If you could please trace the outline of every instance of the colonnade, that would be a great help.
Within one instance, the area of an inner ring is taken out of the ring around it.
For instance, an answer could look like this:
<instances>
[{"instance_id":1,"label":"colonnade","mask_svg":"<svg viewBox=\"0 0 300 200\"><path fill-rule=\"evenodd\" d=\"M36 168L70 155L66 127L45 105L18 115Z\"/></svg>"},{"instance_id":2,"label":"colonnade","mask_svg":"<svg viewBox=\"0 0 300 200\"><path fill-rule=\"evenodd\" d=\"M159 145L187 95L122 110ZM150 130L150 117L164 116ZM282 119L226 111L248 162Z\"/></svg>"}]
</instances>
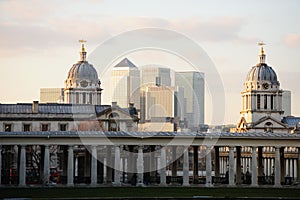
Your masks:
<instances>
[{"instance_id":1,"label":"colonnade","mask_svg":"<svg viewBox=\"0 0 300 200\"><path fill-rule=\"evenodd\" d=\"M171 146L167 147L154 145L150 146L150 154L147 154L143 145L129 146L125 154L124 145L105 146L107 151L99 150L99 146L95 145L90 145L86 147L90 151L91 158L89 162L85 163L90 170L90 185L96 187L99 183L98 179L99 173L99 159L103 164L103 168L100 173L105 176L103 182L108 184L112 182L114 186L119 186L126 182L124 177L121 181L122 174L127 173L127 183L136 173L136 185L141 186L145 184L144 174L149 171L151 178L159 174L159 186L167 186L167 170L170 165L172 170L171 184L178 184L177 178L179 169L179 165L178 160L182 160L182 166L180 169L182 178L181 185L186 186L199 183L199 146ZM274 186L279 187L284 183L284 178L287 174L291 176L299 178L300 172L300 152L298 147L297 157L289 158L284 159L284 147L276 146L272 149L272 156L263 156L265 148L258 146L247 147L247 157L245 157L245 147L235 146L229 146L225 147L204 145L200 147L205 150L205 186L209 187L219 183L218 178L224 173L229 186L234 186L242 184L242 175L248 172L251 177L251 186L256 187L259 183L259 177L268 176L274 176ZM21 186L26 186L26 145L18 145L18 185ZM66 161L67 161L66 170L67 179L66 182L67 186L74 186L74 172L75 168L74 161L74 151L75 145L68 145ZM50 173L50 158L49 145L44 145L43 157L43 168L42 181L45 185L49 183ZM0 145L0 169L2 169L2 149ZM190 171L193 171L193 176L190 176ZM137 151L133 154L133 147ZM181 150L178 155L178 149ZM170 162L171 159L176 162Z\"/></svg>"}]
</instances>

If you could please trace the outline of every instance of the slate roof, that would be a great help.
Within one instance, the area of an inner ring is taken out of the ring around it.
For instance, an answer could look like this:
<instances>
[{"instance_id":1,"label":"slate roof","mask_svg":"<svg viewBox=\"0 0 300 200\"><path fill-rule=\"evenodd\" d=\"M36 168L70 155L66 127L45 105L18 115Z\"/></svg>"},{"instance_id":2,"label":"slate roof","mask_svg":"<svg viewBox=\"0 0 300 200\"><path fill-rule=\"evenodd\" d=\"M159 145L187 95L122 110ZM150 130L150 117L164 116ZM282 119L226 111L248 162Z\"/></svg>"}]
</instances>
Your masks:
<instances>
[{"instance_id":1,"label":"slate roof","mask_svg":"<svg viewBox=\"0 0 300 200\"><path fill-rule=\"evenodd\" d=\"M289 127L296 127L294 126L299 125L300 121L300 117L288 116L286 118L285 116L282 120L283 123L288 124Z\"/></svg>"},{"instance_id":2,"label":"slate roof","mask_svg":"<svg viewBox=\"0 0 300 200\"><path fill-rule=\"evenodd\" d=\"M99 131L44 131L46 132L38 131L34 131L30 132L0 132L0 137L28 136L37 137L41 136L62 137L66 137L89 136L95 136L102 137L100 136L109 137L138 137L142 138L155 137L198 137L203 138L207 137L218 138L291 138L300 139L300 134L282 133L266 133L262 132L252 133L230 133L226 132L218 133L208 133L186 132L130 132L120 131L116 132L112 131L103 131L105 132Z\"/></svg>"},{"instance_id":3,"label":"slate roof","mask_svg":"<svg viewBox=\"0 0 300 200\"><path fill-rule=\"evenodd\" d=\"M111 108L111 106L109 105L99 105L77 104L63 104L51 103L48 103L44 104L39 104L38 108L39 114L84 114L95 113L97 114L102 112L107 109ZM33 113L32 110L32 104L30 103L20 103L16 104L0 104L0 114L29 114Z\"/></svg>"}]
</instances>

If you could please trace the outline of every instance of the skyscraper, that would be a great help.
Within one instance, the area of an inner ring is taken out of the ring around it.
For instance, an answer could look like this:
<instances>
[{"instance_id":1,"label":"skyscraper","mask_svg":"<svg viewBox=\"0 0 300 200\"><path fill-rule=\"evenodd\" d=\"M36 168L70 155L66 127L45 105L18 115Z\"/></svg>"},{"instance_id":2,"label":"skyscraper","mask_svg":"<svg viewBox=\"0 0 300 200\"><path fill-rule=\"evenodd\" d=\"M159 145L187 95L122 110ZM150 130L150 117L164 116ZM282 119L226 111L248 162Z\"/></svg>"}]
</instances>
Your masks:
<instances>
[{"instance_id":1,"label":"skyscraper","mask_svg":"<svg viewBox=\"0 0 300 200\"><path fill-rule=\"evenodd\" d=\"M170 76L171 71L170 68L166 68L154 66L143 66L140 71L141 77L141 88L140 115L140 123L144 123L147 117L148 121L151 117L152 116L148 114L148 118L146 115L149 111L147 110L149 107L148 103L151 101L147 99L146 92L147 92L149 97L149 91L148 87L155 88L157 89L154 90L158 90L158 88L154 87L155 86L167 86L167 87L171 86L171 74Z\"/></svg>"},{"instance_id":2,"label":"skyscraper","mask_svg":"<svg viewBox=\"0 0 300 200\"><path fill-rule=\"evenodd\" d=\"M282 106L283 112L284 110L283 116L290 116L291 114L291 91L285 90L283 90L282 95Z\"/></svg>"},{"instance_id":3,"label":"skyscraper","mask_svg":"<svg viewBox=\"0 0 300 200\"><path fill-rule=\"evenodd\" d=\"M204 96L205 92L204 83L204 73L200 72L192 71L188 72L176 72L175 75L175 85L180 86L184 88L184 100L183 102L179 102L184 109L184 113L185 120L187 123L188 128L197 128L200 124L204 124Z\"/></svg>"},{"instance_id":4,"label":"skyscraper","mask_svg":"<svg viewBox=\"0 0 300 200\"><path fill-rule=\"evenodd\" d=\"M117 103L119 106L124 108L129 106L129 103L134 103L135 106L138 110L140 107L140 72L138 68L129 60L125 57L121 62L114 66L111 76L112 76L112 87L111 93L112 101Z\"/></svg>"},{"instance_id":5,"label":"skyscraper","mask_svg":"<svg viewBox=\"0 0 300 200\"><path fill-rule=\"evenodd\" d=\"M166 68L151 66L141 67L141 87L147 86L150 85L158 85L167 86L171 86L171 74L170 76L171 71L170 68Z\"/></svg>"},{"instance_id":6,"label":"skyscraper","mask_svg":"<svg viewBox=\"0 0 300 200\"><path fill-rule=\"evenodd\" d=\"M41 88L40 91L40 102L43 103L63 103L64 101L64 88Z\"/></svg>"}]
</instances>

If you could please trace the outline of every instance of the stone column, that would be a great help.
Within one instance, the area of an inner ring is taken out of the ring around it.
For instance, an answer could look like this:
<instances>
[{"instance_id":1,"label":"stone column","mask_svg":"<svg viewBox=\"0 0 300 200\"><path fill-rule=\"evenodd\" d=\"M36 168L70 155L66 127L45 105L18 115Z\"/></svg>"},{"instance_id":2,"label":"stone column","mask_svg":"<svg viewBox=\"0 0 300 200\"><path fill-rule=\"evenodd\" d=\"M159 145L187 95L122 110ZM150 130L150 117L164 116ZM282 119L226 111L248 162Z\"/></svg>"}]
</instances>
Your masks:
<instances>
[{"instance_id":1,"label":"stone column","mask_svg":"<svg viewBox=\"0 0 300 200\"><path fill-rule=\"evenodd\" d=\"M206 186L209 187L212 185L212 179L211 170L212 172L211 163L211 146L206 146Z\"/></svg>"},{"instance_id":2,"label":"stone column","mask_svg":"<svg viewBox=\"0 0 300 200\"><path fill-rule=\"evenodd\" d=\"M176 156L177 152L175 151L177 151L177 147L176 146L172 146L172 172L171 179L171 183L174 184L177 182L177 161Z\"/></svg>"},{"instance_id":3,"label":"stone column","mask_svg":"<svg viewBox=\"0 0 300 200\"><path fill-rule=\"evenodd\" d=\"M193 161L194 159L193 166L193 183L198 184L199 180L198 173L199 169L198 164L198 151L199 147L197 146L195 146L193 147L194 151L194 157Z\"/></svg>"},{"instance_id":4,"label":"stone column","mask_svg":"<svg viewBox=\"0 0 300 200\"><path fill-rule=\"evenodd\" d=\"M144 167L143 152L143 146L141 145L138 146L138 151L137 166L137 186L143 186L143 179Z\"/></svg>"},{"instance_id":5,"label":"stone column","mask_svg":"<svg viewBox=\"0 0 300 200\"><path fill-rule=\"evenodd\" d=\"M233 186L235 185L234 178L234 147L230 146L229 149L229 186Z\"/></svg>"},{"instance_id":6,"label":"stone column","mask_svg":"<svg viewBox=\"0 0 300 200\"><path fill-rule=\"evenodd\" d=\"M164 186L168 185L166 183L166 151L165 147L161 147L160 152L161 150L160 166L161 167L160 172L160 186Z\"/></svg>"},{"instance_id":7,"label":"stone column","mask_svg":"<svg viewBox=\"0 0 300 200\"><path fill-rule=\"evenodd\" d=\"M116 186L120 186L121 185L120 178L120 163L121 165L120 160L120 146L116 146L114 147L115 149L115 155L114 170L114 183Z\"/></svg>"},{"instance_id":8,"label":"stone column","mask_svg":"<svg viewBox=\"0 0 300 200\"><path fill-rule=\"evenodd\" d=\"M183 154L183 186L187 186L191 185L189 183L189 156L188 152L189 153L188 147L189 146L185 147Z\"/></svg>"},{"instance_id":9,"label":"stone column","mask_svg":"<svg viewBox=\"0 0 300 200\"><path fill-rule=\"evenodd\" d=\"M112 184L112 155L111 150L112 152L112 146L108 145L107 146L106 162L106 183L110 184L111 182Z\"/></svg>"},{"instance_id":10,"label":"stone column","mask_svg":"<svg viewBox=\"0 0 300 200\"><path fill-rule=\"evenodd\" d=\"M47 145L45 145L44 158L44 171L43 169L44 174L44 178L43 182L46 186L49 182L50 174L50 159L49 146Z\"/></svg>"},{"instance_id":11,"label":"stone column","mask_svg":"<svg viewBox=\"0 0 300 200\"><path fill-rule=\"evenodd\" d=\"M220 177L220 162L219 151L219 147L217 146L214 147L215 151L215 163L214 167L215 177Z\"/></svg>"},{"instance_id":12,"label":"stone column","mask_svg":"<svg viewBox=\"0 0 300 200\"><path fill-rule=\"evenodd\" d=\"M21 186L25 186L26 184L26 152L25 145L21 145L20 158L19 179L19 185Z\"/></svg>"},{"instance_id":13,"label":"stone column","mask_svg":"<svg viewBox=\"0 0 300 200\"><path fill-rule=\"evenodd\" d=\"M252 168L251 166L252 172L252 179L251 186L255 186L259 185L257 183L257 157L256 150L256 146L253 146L252 149L252 160L251 164Z\"/></svg>"},{"instance_id":14,"label":"stone column","mask_svg":"<svg viewBox=\"0 0 300 200\"><path fill-rule=\"evenodd\" d=\"M91 166L91 184L92 186L96 186L97 184L98 175L97 172L97 149L95 145L92 146L92 151Z\"/></svg>"},{"instance_id":15,"label":"stone column","mask_svg":"<svg viewBox=\"0 0 300 200\"><path fill-rule=\"evenodd\" d=\"M236 184L240 185L242 183L241 174L242 174L241 169L241 148L242 147L238 146L236 148Z\"/></svg>"},{"instance_id":16,"label":"stone column","mask_svg":"<svg viewBox=\"0 0 300 200\"><path fill-rule=\"evenodd\" d=\"M71 144L68 148L68 162L67 177L67 185L69 186L73 186L74 184L74 180L73 182L74 176L74 160L73 151L73 147Z\"/></svg>"},{"instance_id":17,"label":"stone column","mask_svg":"<svg viewBox=\"0 0 300 200\"><path fill-rule=\"evenodd\" d=\"M274 180L274 186L276 187L280 187L281 185L281 168L280 164L281 166L280 159L280 147L275 147L275 164L274 173L275 177Z\"/></svg>"}]
</instances>

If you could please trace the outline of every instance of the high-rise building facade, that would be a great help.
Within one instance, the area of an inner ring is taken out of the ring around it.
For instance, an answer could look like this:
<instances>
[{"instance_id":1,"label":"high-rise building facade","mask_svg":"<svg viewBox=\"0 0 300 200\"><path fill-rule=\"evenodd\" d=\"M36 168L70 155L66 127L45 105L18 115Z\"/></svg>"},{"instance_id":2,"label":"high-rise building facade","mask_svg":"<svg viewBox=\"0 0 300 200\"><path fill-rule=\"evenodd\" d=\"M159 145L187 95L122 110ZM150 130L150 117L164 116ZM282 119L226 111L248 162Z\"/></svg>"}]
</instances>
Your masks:
<instances>
[{"instance_id":1,"label":"high-rise building facade","mask_svg":"<svg viewBox=\"0 0 300 200\"><path fill-rule=\"evenodd\" d=\"M64 101L64 88L41 88L40 91L40 102L43 103L63 103Z\"/></svg>"},{"instance_id":2,"label":"high-rise building facade","mask_svg":"<svg viewBox=\"0 0 300 200\"><path fill-rule=\"evenodd\" d=\"M283 90L282 95L282 108L284 112L283 115L286 116L291 116L291 91L285 90Z\"/></svg>"},{"instance_id":3,"label":"high-rise building facade","mask_svg":"<svg viewBox=\"0 0 300 200\"><path fill-rule=\"evenodd\" d=\"M166 68L151 66L146 66L141 68L141 87L152 85L171 86L171 72L170 68Z\"/></svg>"},{"instance_id":4,"label":"high-rise building facade","mask_svg":"<svg viewBox=\"0 0 300 200\"><path fill-rule=\"evenodd\" d=\"M190 128L196 128L200 126L198 125L204 124L204 115L205 111L204 108L204 104L205 86L204 73L200 72L192 71L188 71L190 72L176 72L175 75L175 85L183 87L184 91L184 99L181 103L180 101L179 103L183 109L185 121L187 122L187 127Z\"/></svg>"},{"instance_id":5,"label":"high-rise building facade","mask_svg":"<svg viewBox=\"0 0 300 200\"><path fill-rule=\"evenodd\" d=\"M118 105L123 108L128 107L129 103L134 103L135 106L138 110L140 107L140 72L138 68L129 60L125 57L121 62L114 66L111 76L112 77L111 88L112 88L111 93L112 100L113 102L117 102Z\"/></svg>"},{"instance_id":6,"label":"high-rise building facade","mask_svg":"<svg viewBox=\"0 0 300 200\"><path fill-rule=\"evenodd\" d=\"M155 88L154 90L158 90L158 88L154 86L159 86L170 87L171 85L171 72L170 68L166 68L154 66L142 66L140 70L141 79L140 94L141 94L140 101L140 122L143 123L147 120L151 119L151 115L150 115L148 110L147 109L151 107L147 104L151 102L148 98L149 94L149 90L148 87ZM148 96L146 96L146 91L148 94ZM161 87L160 90L162 89Z\"/></svg>"}]
</instances>

